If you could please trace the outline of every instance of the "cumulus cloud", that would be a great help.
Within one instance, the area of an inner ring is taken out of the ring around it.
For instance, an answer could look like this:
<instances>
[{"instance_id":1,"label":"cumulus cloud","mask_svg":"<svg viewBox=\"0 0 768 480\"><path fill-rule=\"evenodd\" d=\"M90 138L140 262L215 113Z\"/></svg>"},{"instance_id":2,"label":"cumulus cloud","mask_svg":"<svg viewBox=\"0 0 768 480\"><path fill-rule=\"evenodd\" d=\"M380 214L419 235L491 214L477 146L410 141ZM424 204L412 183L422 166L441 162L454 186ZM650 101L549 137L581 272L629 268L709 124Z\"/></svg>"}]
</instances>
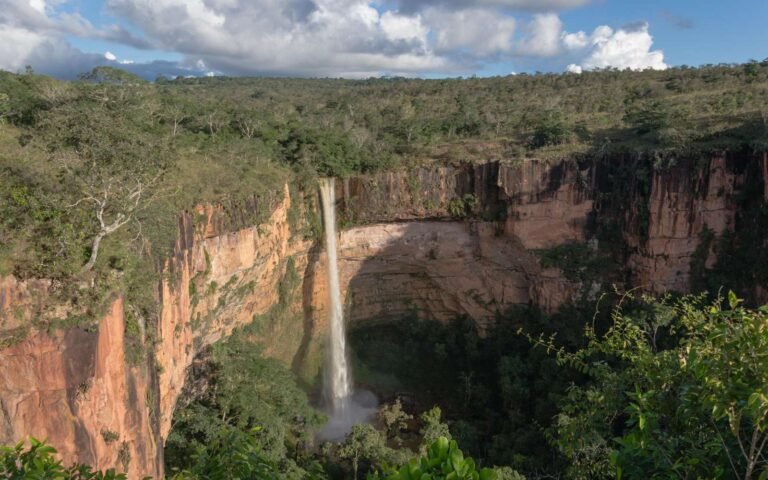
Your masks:
<instances>
[{"instance_id":1,"label":"cumulus cloud","mask_svg":"<svg viewBox=\"0 0 768 480\"><path fill-rule=\"evenodd\" d=\"M582 57L580 62L568 65L567 72L580 73L584 70L612 67L613 68L638 70L651 69L662 70L668 67L664 60L664 53L660 50L652 50L653 40L647 23L639 23L614 30L607 26L601 26L595 29L590 36L583 32L571 33L563 33L562 40L564 47L574 52L578 52Z\"/></svg>"},{"instance_id":2,"label":"cumulus cloud","mask_svg":"<svg viewBox=\"0 0 768 480\"><path fill-rule=\"evenodd\" d=\"M132 25L130 30L120 25L96 25L80 14L58 7L67 0L1 0L6 8L0 9L0 69L18 70L31 63L38 71L69 77L98 65L116 63L150 78L161 72L170 75L215 72L231 75L256 74L362 77L385 75L454 74L472 73L486 63L505 62L515 67L545 60L559 69L571 62L570 71L608 66L636 68L664 68L662 52L652 50L647 24L617 29L599 27L592 33L567 33L557 11L583 5L591 0L391 0L386 8L367 0L151 0L103 0L106 12ZM141 49L179 53L182 59L177 62L128 63L109 52L103 54L82 52L65 41L72 36L109 42ZM514 12L524 10L528 12L521 20Z\"/></svg>"},{"instance_id":3,"label":"cumulus cloud","mask_svg":"<svg viewBox=\"0 0 768 480\"><path fill-rule=\"evenodd\" d=\"M435 37L435 48L438 53L449 53L464 49L480 57L484 57L511 51L516 24L515 18L509 17L501 17L493 11L478 9L469 9L453 11L449 11L432 8L425 11L425 17Z\"/></svg>"},{"instance_id":4,"label":"cumulus cloud","mask_svg":"<svg viewBox=\"0 0 768 480\"><path fill-rule=\"evenodd\" d=\"M427 7L438 6L444 9L463 9L473 7L501 7L518 10L537 11L549 12L582 6L590 2L592 0L399 0L397 3L401 11L408 12L418 11Z\"/></svg>"},{"instance_id":5,"label":"cumulus cloud","mask_svg":"<svg viewBox=\"0 0 768 480\"><path fill-rule=\"evenodd\" d=\"M418 73L426 71L457 71L460 67L448 58L436 55L429 41L429 29L419 14L406 15L392 9L381 13L365 0L264 0L253 1L237 0L158 0L150 3L140 0L107 0L109 10L138 26L163 49L180 52L192 59L201 59L212 68L236 74L253 73L271 73L313 75L337 75L341 73L352 76L379 75L383 73Z\"/></svg>"},{"instance_id":6,"label":"cumulus cloud","mask_svg":"<svg viewBox=\"0 0 768 480\"><path fill-rule=\"evenodd\" d=\"M45 41L45 37L35 32L26 29L4 25L0 29L0 68L12 71L18 71L24 68L28 63L28 59L32 53L37 48Z\"/></svg>"},{"instance_id":7,"label":"cumulus cloud","mask_svg":"<svg viewBox=\"0 0 768 480\"><path fill-rule=\"evenodd\" d=\"M557 14L545 14L535 15L532 21L525 27L527 35L521 42L518 48L520 54L532 56L540 56L544 57L553 56L561 52L561 38L563 25Z\"/></svg>"}]
</instances>

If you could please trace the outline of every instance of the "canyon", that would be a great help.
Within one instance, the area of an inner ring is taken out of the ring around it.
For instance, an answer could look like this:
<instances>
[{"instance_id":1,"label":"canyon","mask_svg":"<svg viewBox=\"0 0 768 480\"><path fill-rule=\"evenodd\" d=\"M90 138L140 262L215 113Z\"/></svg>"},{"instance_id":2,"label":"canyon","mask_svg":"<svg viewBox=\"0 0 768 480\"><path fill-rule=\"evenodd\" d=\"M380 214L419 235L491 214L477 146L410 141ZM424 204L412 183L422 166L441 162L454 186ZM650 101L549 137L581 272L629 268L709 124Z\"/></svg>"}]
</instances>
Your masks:
<instances>
[{"instance_id":1,"label":"canyon","mask_svg":"<svg viewBox=\"0 0 768 480\"><path fill-rule=\"evenodd\" d=\"M701 246L702 231L717 237L740 230L746 188L755 188L768 200L768 157L743 153L678 161L662 167L636 158L587 159L559 162L528 160L512 164L498 161L447 166L427 166L336 181L340 229L338 244L339 278L350 327L411 315L446 321L460 314L474 319L481 332L511 307L533 305L548 313L615 283L621 287L636 286L654 294L691 291L692 262L700 256L708 269L718 262L714 245ZM26 328L49 297L50 282L0 278L0 333L14 338L0 352L0 442L13 443L29 435L50 440L66 461L81 461L99 468L116 467L134 478L163 476L163 440L170 430L174 408L183 397L191 365L204 349L242 325L258 321L265 354L290 365L308 386L319 382L327 329L328 289L324 249L318 239L300 234L290 220L295 212L315 209L296 198L287 184L280 199L269 206L247 201L242 209L268 209L271 215L261 224L232 230L225 219L239 214L217 205L202 205L180 215L173 255L166 260L162 284L158 286L159 318L147 327L157 331L141 333L143 343L152 344L145 362L129 366L124 349L126 317L130 311L123 296L116 293L106 313L91 327L49 331ZM614 267L609 278L577 278L541 260L542 252L569 244L584 244L610 259ZM759 284L752 293L757 302L768 300Z\"/></svg>"}]
</instances>

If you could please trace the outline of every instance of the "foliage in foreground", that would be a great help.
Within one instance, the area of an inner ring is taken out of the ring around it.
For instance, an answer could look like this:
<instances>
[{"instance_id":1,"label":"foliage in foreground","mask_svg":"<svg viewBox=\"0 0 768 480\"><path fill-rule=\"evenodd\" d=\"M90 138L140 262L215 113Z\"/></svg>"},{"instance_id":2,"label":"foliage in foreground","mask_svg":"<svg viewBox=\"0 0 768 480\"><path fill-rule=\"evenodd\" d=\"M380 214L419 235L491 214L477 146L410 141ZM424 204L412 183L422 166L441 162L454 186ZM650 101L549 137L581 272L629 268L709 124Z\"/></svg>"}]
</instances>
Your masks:
<instances>
[{"instance_id":1,"label":"foliage in foreground","mask_svg":"<svg viewBox=\"0 0 768 480\"><path fill-rule=\"evenodd\" d=\"M56 450L51 446L34 438L29 438L30 447L25 448L25 442L20 442L12 447L0 446L0 478L11 480L42 479L59 480L126 480L126 475L116 473L114 469L110 469L103 472L93 470L89 465L75 464L66 468L61 461L56 459Z\"/></svg>"},{"instance_id":2,"label":"foliage in foreground","mask_svg":"<svg viewBox=\"0 0 768 480\"><path fill-rule=\"evenodd\" d=\"M307 463L302 461L303 451L311 440L312 431L319 422L319 417L309 405L306 395L297 385L296 377L284 366L276 360L262 358L260 348L240 329L228 339L214 346L204 374L207 387L185 405L178 408L174 415L173 427L166 444L166 466L168 471L180 471L189 468L189 458L195 458L201 469L206 471L218 461L231 463L242 457L244 464L255 466L254 459L262 458L279 474L281 478L305 478ZM240 446L243 452L227 451L229 442ZM229 460L220 455L234 455Z\"/></svg>"},{"instance_id":3,"label":"foliage in foreground","mask_svg":"<svg viewBox=\"0 0 768 480\"><path fill-rule=\"evenodd\" d=\"M592 381L584 386L571 388L556 421L557 444L569 460L568 476L572 478L720 478L765 479L768 475L765 447L768 442L768 306L753 310L745 308L732 292L726 306L721 299L709 305L700 297L687 297L677 301L642 299L641 308L622 310L620 305L613 311L613 326L602 336L589 327L586 331L589 345L573 353L559 350L559 362L575 367L591 377Z\"/></svg>"},{"instance_id":4,"label":"foliage in foreground","mask_svg":"<svg viewBox=\"0 0 768 480\"><path fill-rule=\"evenodd\" d=\"M572 386L565 397L559 397L559 412L547 435L566 460L564 468L546 475L576 479L738 478L748 480L764 480L768 475L768 462L765 457L768 440L768 306L749 310L732 292L726 300L707 301L702 297L658 300L626 296L612 312L612 324L603 330L590 326L585 330L586 344L574 350L558 349L551 340L535 339L533 344L555 351L559 365L580 372L586 380ZM257 422L274 425L275 406L245 414L249 421L237 421L247 407L234 400L238 410L201 410L195 423L177 423L173 435L183 435L168 443L183 441L197 448L177 451L175 479L354 478L369 472L369 478L399 480L521 479L512 468L478 469L474 460L463 456L459 444L440 433L415 460L413 451L402 446L401 434L408 416L398 407L383 410L384 428L380 431L369 425L357 426L343 443L298 462L302 451L266 441L273 437L252 425ZM35 440L27 451L22 444L2 449L2 478L123 479L112 470L102 474L83 466L64 467L54 459L55 450ZM237 377L254 360L246 357L246 351L229 344L234 359L220 368L237 380L229 387L220 379L214 384L229 396L259 404L270 397L249 388L252 383L268 387L272 373L260 369ZM431 439L438 432L450 433L436 408L422 415L421 440ZM285 415L297 407L287 401ZM543 464L548 458L541 456L530 459ZM460 430L458 421L451 426Z\"/></svg>"},{"instance_id":5,"label":"foliage in foreground","mask_svg":"<svg viewBox=\"0 0 768 480\"><path fill-rule=\"evenodd\" d=\"M478 470L472 458L465 457L454 440L449 440L445 437L440 437L430 445L425 456L412 460L398 468L382 476L378 473L368 476L369 480L384 478L386 480L496 480L498 475L491 469L485 468Z\"/></svg>"},{"instance_id":6,"label":"foliage in foreground","mask_svg":"<svg viewBox=\"0 0 768 480\"><path fill-rule=\"evenodd\" d=\"M254 434L259 430L254 428L252 432L245 432L235 429L224 429L210 439L210 443L204 448L199 449L191 458L191 465L172 476L172 480L227 480L231 479L250 480L276 480L280 478L278 466L266 458Z\"/></svg>"},{"instance_id":7,"label":"foliage in foreground","mask_svg":"<svg viewBox=\"0 0 768 480\"><path fill-rule=\"evenodd\" d=\"M542 349L532 347L526 338L517 334L517 326L523 326L526 331L547 334L558 333L558 340L573 348L578 347L581 337L580 326L589 320L594 307L590 305L582 310L569 309L550 317L532 309L518 309L503 318L481 338L472 320L462 318L446 324L409 317L398 322L372 324L349 331L356 378L385 395L403 391L413 396L415 404L425 406L439 405L440 409L424 411L419 417L423 426L421 436L430 444L441 436L447 436L448 430L464 452L486 465L508 465L532 478L556 474L564 469L564 458L548 442L544 431L558 412L558 404L569 384L583 377L572 369L558 366L556 360Z\"/></svg>"}]
</instances>

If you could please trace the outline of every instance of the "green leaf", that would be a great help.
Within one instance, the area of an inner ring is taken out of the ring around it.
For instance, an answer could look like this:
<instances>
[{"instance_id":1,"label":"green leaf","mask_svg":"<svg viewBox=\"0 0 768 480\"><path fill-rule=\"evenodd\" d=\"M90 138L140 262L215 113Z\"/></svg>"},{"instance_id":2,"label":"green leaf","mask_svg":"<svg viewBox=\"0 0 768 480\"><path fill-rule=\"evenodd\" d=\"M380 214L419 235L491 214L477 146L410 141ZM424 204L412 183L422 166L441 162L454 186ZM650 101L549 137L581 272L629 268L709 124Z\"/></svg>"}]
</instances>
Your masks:
<instances>
[{"instance_id":1,"label":"green leaf","mask_svg":"<svg viewBox=\"0 0 768 480\"><path fill-rule=\"evenodd\" d=\"M728 297L729 305L732 309L736 309L741 302L742 302L732 290L729 290Z\"/></svg>"},{"instance_id":2,"label":"green leaf","mask_svg":"<svg viewBox=\"0 0 768 480\"><path fill-rule=\"evenodd\" d=\"M497 480L497 475L495 471L491 469L487 468L483 468L479 473L479 479L482 480Z\"/></svg>"}]
</instances>

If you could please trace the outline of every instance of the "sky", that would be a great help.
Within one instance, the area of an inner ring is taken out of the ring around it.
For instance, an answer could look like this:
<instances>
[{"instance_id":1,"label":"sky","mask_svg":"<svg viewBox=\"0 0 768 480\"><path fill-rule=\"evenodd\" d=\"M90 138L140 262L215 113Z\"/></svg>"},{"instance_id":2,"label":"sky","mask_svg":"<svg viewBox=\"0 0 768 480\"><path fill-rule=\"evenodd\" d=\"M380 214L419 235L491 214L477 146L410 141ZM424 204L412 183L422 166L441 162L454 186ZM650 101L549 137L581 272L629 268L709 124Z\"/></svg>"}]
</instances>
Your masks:
<instances>
[{"instance_id":1,"label":"sky","mask_svg":"<svg viewBox=\"0 0 768 480\"><path fill-rule=\"evenodd\" d=\"M101 64L123 68L151 80L158 76L253 75L362 78L386 76L441 77L506 75L527 72L579 72L608 67L639 70L714 63L739 63L768 57L768 0L512 0L0 0L0 70L23 71L28 64L37 72L70 79Z\"/></svg>"}]
</instances>

